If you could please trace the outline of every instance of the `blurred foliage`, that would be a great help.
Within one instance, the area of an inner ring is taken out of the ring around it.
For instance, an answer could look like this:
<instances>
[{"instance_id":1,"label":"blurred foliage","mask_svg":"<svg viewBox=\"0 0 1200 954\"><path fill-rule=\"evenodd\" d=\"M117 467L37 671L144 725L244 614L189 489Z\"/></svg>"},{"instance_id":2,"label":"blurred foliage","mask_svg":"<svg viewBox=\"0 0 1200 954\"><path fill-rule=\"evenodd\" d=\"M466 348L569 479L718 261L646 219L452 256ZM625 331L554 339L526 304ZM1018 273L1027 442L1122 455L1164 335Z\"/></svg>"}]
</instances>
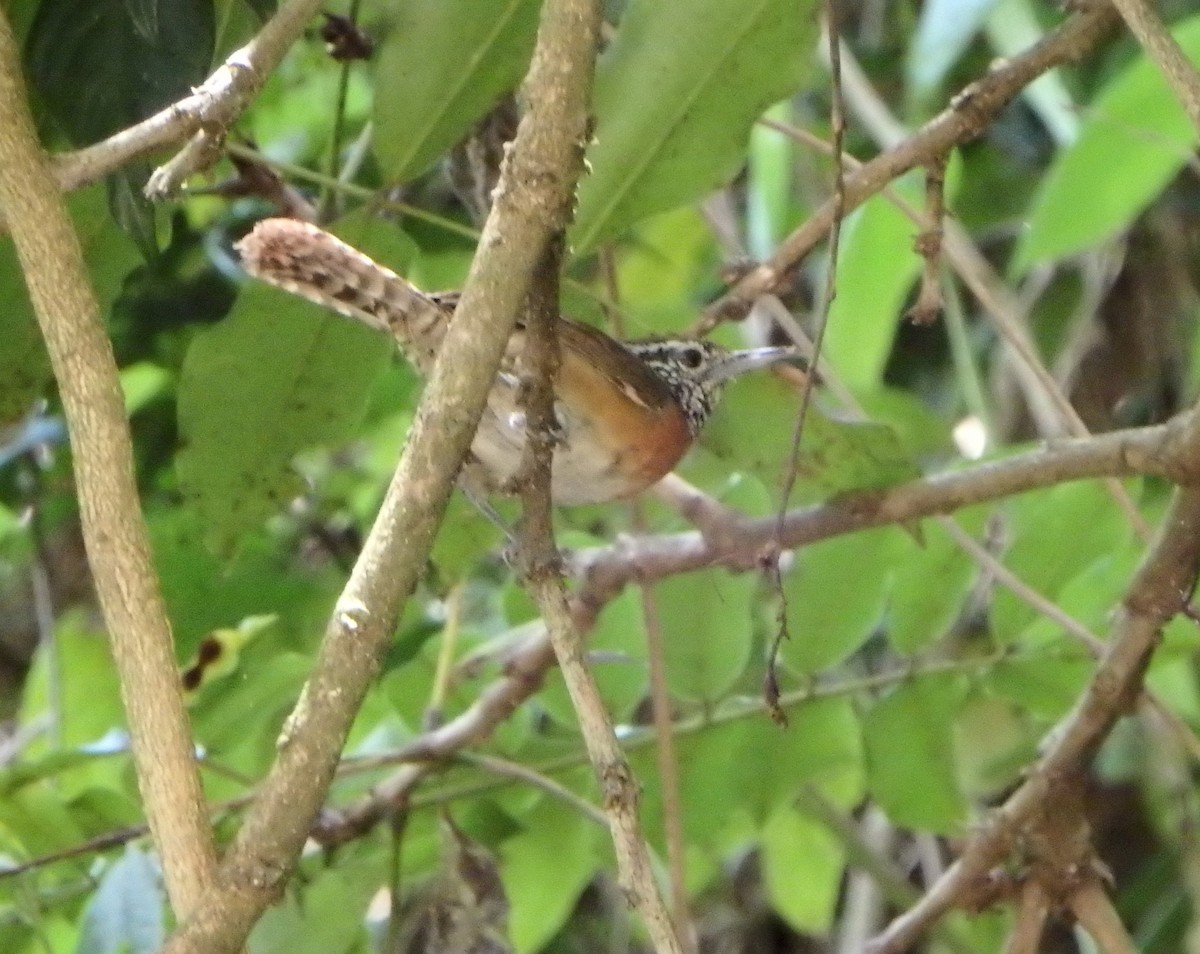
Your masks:
<instances>
[{"instance_id":1,"label":"blurred foliage","mask_svg":"<svg viewBox=\"0 0 1200 954\"><path fill-rule=\"evenodd\" d=\"M689 893L704 951L827 951L845 928L846 872L859 849L826 814L886 813L896 858L941 856L1022 776L1044 733L1072 706L1093 665L1072 637L982 571L935 521L824 540L785 558L781 591L764 575L711 569L628 590L606 607L589 639L597 678L642 782L645 833L663 858L665 805L649 723L646 630L658 627L675 718ZM374 333L243 279L230 245L277 202L225 162L182 201L153 210L136 198L143 167L68 197L123 378L144 504L218 834L231 836L240 799L261 779L404 441L421 383ZM831 191L831 159L780 131L791 124L828 137L829 77L818 64L816 1L615 0L597 73L590 174L581 185L564 306L581 319L605 321L603 302L619 291L622 335L681 334L721 288L720 266L767 256ZM1157 71L1127 37L1114 37L1079 65L1049 72L950 161L946 204L1025 307L1032 334L1089 425L1101 429L1162 419L1193 397L1200 372L1196 290L1200 204L1193 132ZM169 928L156 860L145 837L89 844L142 821L112 661L88 581L60 406L11 244L0 239L0 708L16 735L0 745L0 952L152 952ZM333 230L428 288L456 287L469 266L474 225L449 188L444 157L524 74L537 25L535 0L364 0L330 10L356 16L376 44L369 62L335 63L313 30L297 44L231 135L331 218ZM314 852L250 939L251 952L401 952L405 925L445 897L446 877L478 850L502 895L515 951L584 952L645 948L616 889L607 833L565 801L464 760L429 775L405 815L331 854ZM810 504L952 468L1040 436L985 311L946 269L946 321L919 329L902 320L921 272L912 219L878 194L845 221L825 353L834 377L809 414L790 504ZM57 151L93 142L172 101L253 34L273 6L263 0L9 0L44 141ZM444 719L472 705L538 620L499 552L499 533L457 500L353 732L330 803L346 806L389 772L362 758L390 753L425 727L444 639L465 665L439 704ZM1195 772L1154 726L1130 721L1108 743L1091 779L1090 822L1141 951L1177 952L1194 926ZM910 129L936 114L955 91L1055 27L1065 14L1029 0L862 1L843 5L843 37L881 98ZM957 513L956 520L1033 589L1103 636L1143 549L1106 487L1069 484ZM798 397L794 383L766 375L736 383L680 473L727 505L760 517L777 513L788 476ZM600 799L561 680L554 674L478 749L538 771L594 803ZM1200 724L1196 626L1181 619L1169 627L1148 678L1155 691L1193 725ZM642 526L622 503L560 513L559 542L576 550L614 541ZM953 920L927 950L996 951L1007 925L1004 914ZM814 253L780 297L810 332L828 261ZM786 620L779 670L789 726L772 724L761 701L767 649ZM1160 517L1168 487L1127 484L1147 521ZM687 529L678 517L649 501L641 518L652 533ZM862 159L879 150L867 124L852 120L845 147ZM1183 49L1200 60L1200 18L1174 24ZM757 319L716 333L726 344L767 333ZM909 175L892 189L919 209L921 180ZM2 869L62 852L68 856L12 876ZM1053 951L1077 950L1066 931Z\"/></svg>"}]
</instances>

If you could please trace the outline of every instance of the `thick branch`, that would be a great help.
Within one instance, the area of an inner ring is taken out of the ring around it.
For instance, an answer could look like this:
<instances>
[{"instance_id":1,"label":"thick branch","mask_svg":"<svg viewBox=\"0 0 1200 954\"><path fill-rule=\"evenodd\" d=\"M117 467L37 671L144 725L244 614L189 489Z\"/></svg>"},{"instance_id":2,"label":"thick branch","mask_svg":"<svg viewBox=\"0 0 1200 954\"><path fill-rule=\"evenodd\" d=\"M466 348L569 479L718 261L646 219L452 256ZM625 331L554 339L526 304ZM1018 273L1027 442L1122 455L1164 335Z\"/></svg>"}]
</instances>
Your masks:
<instances>
[{"instance_id":1,"label":"thick branch","mask_svg":"<svg viewBox=\"0 0 1200 954\"><path fill-rule=\"evenodd\" d=\"M236 950L266 905L279 896L323 801L353 718L375 674L402 605L421 575L462 459L468 448L536 266L551 235L561 229L572 200L586 134L585 113L597 28L592 4L583 0L551 0L545 5L526 88L530 110L519 127L459 305L427 387L402 458L377 519L327 629L313 675L286 726L279 757L263 785L260 796L222 864L217 887L204 896L199 912L167 943L170 954L217 954Z\"/></svg>"},{"instance_id":2,"label":"thick branch","mask_svg":"<svg viewBox=\"0 0 1200 954\"><path fill-rule=\"evenodd\" d=\"M36 136L20 74L19 53L6 17L0 10L0 204L6 214L59 387L70 436L85 545L117 665L139 783L173 907L178 917L187 916L214 876L215 856L180 688L168 619L151 560L148 539L137 495L130 438L116 364L87 275L80 245Z\"/></svg>"}]
</instances>

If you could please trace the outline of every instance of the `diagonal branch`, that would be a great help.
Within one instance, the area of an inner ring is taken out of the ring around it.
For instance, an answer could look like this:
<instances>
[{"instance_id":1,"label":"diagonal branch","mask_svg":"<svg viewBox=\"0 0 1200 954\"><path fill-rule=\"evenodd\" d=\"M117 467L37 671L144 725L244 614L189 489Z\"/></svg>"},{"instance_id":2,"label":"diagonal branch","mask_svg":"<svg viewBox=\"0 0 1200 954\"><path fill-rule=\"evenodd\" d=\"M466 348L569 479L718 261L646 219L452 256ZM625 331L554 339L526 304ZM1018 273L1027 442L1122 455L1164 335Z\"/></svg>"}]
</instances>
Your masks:
<instances>
[{"instance_id":1,"label":"diagonal branch","mask_svg":"<svg viewBox=\"0 0 1200 954\"><path fill-rule=\"evenodd\" d=\"M164 949L172 954L219 954L236 951L265 907L280 895L325 796L353 718L376 673L402 605L422 573L456 475L473 436L500 361L548 239L563 228L581 168L581 148L586 139L584 100L590 83L595 47L590 0L547 0L525 89L530 105L502 171L500 184L459 304L426 389L405 450L376 521L330 621L311 677L284 730L278 758L222 865L217 887L206 893L196 914L179 929Z\"/></svg>"},{"instance_id":2,"label":"diagonal branch","mask_svg":"<svg viewBox=\"0 0 1200 954\"><path fill-rule=\"evenodd\" d=\"M137 495L131 441L115 360L84 265L80 243L36 137L21 76L18 50L5 14L0 9L0 204L8 218L31 298L57 380L70 435L83 532L90 566L113 648L140 787L175 914L186 917L214 877L215 854L181 694L169 623L151 560L149 542Z\"/></svg>"},{"instance_id":3,"label":"diagonal branch","mask_svg":"<svg viewBox=\"0 0 1200 954\"><path fill-rule=\"evenodd\" d=\"M1177 491L1160 530L1117 613L1109 646L1089 685L1075 707L1052 734L1050 747L1025 782L972 838L960 857L911 910L895 920L870 946L871 954L894 954L906 950L939 917L958 904L998 866L1005 861L1015 840L1047 805L1055 804L1065 786L1073 785L1119 717L1131 709L1140 694L1144 673L1159 639L1162 627L1184 608L1194 588L1200 567L1200 488L1188 485Z\"/></svg>"},{"instance_id":4,"label":"diagonal branch","mask_svg":"<svg viewBox=\"0 0 1200 954\"><path fill-rule=\"evenodd\" d=\"M848 214L897 177L948 153L952 148L979 136L1022 89L1051 67L1078 60L1094 48L1116 23L1116 14L1107 0L1084 0L1082 12L1072 15L1063 26L1022 54L1004 62L981 79L965 88L952 102L949 107L900 144L884 152L844 178L844 213ZM773 290L831 229L838 213L838 196L830 198L782 242L772 257L744 275L725 295L707 308L699 325L703 331L723 320L742 318L758 296Z\"/></svg>"},{"instance_id":5,"label":"diagonal branch","mask_svg":"<svg viewBox=\"0 0 1200 954\"><path fill-rule=\"evenodd\" d=\"M775 544L791 548L876 526L903 523L1071 480L1140 474L1164 477L1182 483L1200 480L1200 456L1193 449L1200 441L1200 410L1193 409L1162 425L1061 442L1053 446L876 491L847 494L837 500L788 512L779 539L777 518L747 518L725 510L701 531L631 539L573 554L570 571L579 584L570 606L573 624L581 633L590 630L603 607L631 583L651 583L672 575L719 565L733 572L757 569L762 548ZM556 658L546 631L533 633L502 660L504 675L481 691L470 707L450 721L416 738L395 757L405 763L357 802L338 812L335 822L316 834L323 843L337 844L376 825L389 805L399 804L439 762L486 738L520 703L537 691Z\"/></svg>"}]
</instances>

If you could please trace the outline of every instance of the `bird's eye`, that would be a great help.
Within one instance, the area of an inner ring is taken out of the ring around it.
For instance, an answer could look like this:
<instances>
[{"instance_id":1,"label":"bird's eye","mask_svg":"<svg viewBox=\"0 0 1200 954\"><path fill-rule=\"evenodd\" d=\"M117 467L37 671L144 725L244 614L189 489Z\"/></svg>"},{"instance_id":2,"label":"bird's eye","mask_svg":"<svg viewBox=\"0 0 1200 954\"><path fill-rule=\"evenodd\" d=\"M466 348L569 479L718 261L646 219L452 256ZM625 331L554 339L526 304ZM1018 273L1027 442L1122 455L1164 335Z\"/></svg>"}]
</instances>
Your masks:
<instances>
[{"instance_id":1,"label":"bird's eye","mask_svg":"<svg viewBox=\"0 0 1200 954\"><path fill-rule=\"evenodd\" d=\"M681 360L685 367L694 370L700 368L704 361L703 351L697 346L689 346L682 351Z\"/></svg>"}]
</instances>

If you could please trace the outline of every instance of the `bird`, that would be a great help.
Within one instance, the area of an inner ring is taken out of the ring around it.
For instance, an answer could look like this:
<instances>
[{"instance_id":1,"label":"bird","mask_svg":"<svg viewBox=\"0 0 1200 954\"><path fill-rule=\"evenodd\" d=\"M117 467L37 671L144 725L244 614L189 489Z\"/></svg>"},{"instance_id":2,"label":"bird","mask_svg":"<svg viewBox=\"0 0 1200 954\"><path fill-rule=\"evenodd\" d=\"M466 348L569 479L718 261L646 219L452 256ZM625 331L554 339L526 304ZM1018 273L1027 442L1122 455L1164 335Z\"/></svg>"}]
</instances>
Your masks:
<instances>
[{"instance_id":1,"label":"bird","mask_svg":"<svg viewBox=\"0 0 1200 954\"><path fill-rule=\"evenodd\" d=\"M636 496L672 471L697 438L718 403L725 383L737 376L783 362L804 363L794 348L774 346L731 351L709 340L678 338L620 341L591 326L560 315L556 325L561 362L554 389L557 430L551 470L550 498L556 506L604 503ZM428 293L315 224L293 218L262 219L236 246L247 274L391 335L420 375L429 375L459 299L457 291ZM510 339L471 446L469 463L474 487L488 494L513 495L526 441L526 423L518 365L526 336L520 322Z\"/></svg>"}]
</instances>

